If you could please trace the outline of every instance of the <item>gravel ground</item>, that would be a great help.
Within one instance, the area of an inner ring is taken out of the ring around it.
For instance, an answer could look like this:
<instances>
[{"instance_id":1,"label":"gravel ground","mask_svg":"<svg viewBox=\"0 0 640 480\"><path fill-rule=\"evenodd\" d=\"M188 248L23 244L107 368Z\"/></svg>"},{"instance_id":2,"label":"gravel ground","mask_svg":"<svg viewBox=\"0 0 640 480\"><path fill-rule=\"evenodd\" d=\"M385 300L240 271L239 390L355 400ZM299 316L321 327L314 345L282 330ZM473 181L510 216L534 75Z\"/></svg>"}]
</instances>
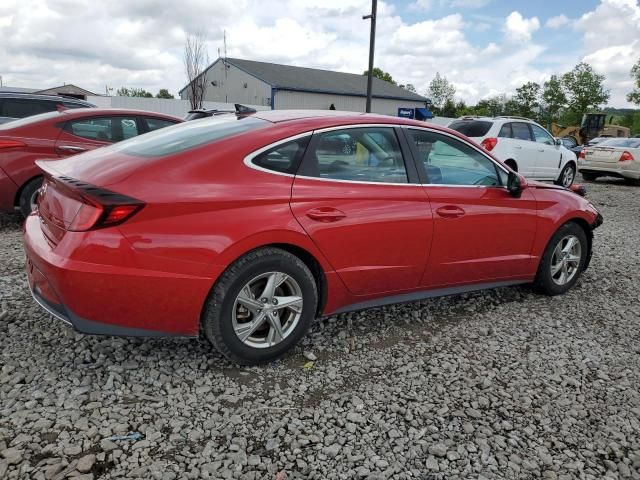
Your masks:
<instances>
[{"instance_id":1,"label":"gravel ground","mask_svg":"<svg viewBox=\"0 0 640 480\"><path fill-rule=\"evenodd\" d=\"M19 219L13 216L0 217L1 308L0 441L0 478L59 479L147 478L331 479L569 479L640 478L640 280L637 272L640 218L640 188L601 181L588 185L590 199L602 210L606 223L596 232L594 262L574 290L565 296L552 298L535 295L529 288L508 288L330 317L316 323L303 347L287 358L266 367L237 368L198 341L122 339L84 336L73 333L36 307L29 296L24 274ZM108 440L111 435L140 434L138 439Z\"/></svg>"}]
</instances>

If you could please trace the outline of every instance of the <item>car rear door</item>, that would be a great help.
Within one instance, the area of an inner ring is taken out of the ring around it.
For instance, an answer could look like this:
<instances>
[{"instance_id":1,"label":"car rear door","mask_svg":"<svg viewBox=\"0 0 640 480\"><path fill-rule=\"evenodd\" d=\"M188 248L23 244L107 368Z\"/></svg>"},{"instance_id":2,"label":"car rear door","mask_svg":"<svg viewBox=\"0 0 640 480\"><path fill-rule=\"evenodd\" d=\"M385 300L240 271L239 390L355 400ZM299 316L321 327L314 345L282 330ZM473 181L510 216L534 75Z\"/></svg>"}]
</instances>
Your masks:
<instances>
[{"instance_id":1,"label":"car rear door","mask_svg":"<svg viewBox=\"0 0 640 480\"><path fill-rule=\"evenodd\" d=\"M99 148L138 135L140 128L135 115L103 115L78 118L67 121L56 143L56 151L61 156L68 156Z\"/></svg>"},{"instance_id":2,"label":"car rear door","mask_svg":"<svg viewBox=\"0 0 640 480\"><path fill-rule=\"evenodd\" d=\"M537 220L536 202L532 192L525 190L520 198L513 198L505 188L507 173L486 155L469 144L448 134L424 129L410 128L406 130L422 180L434 214L432 247L427 266L420 284L430 288L442 288L471 283L490 283L520 279L531 275L535 268L531 254Z\"/></svg>"},{"instance_id":3,"label":"car rear door","mask_svg":"<svg viewBox=\"0 0 640 480\"><path fill-rule=\"evenodd\" d=\"M537 155L537 147L533 141L533 137L528 124L524 122L509 122L504 124L499 133L498 146L502 152L499 158L504 161L512 157L516 162L519 173L527 177L534 177L535 173L535 166ZM505 143L507 148L502 148Z\"/></svg>"},{"instance_id":4,"label":"car rear door","mask_svg":"<svg viewBox=\"0 0 640 480\"><path fill-rule=\"evenodd\" d=\"M545 130L537 125L530 124L537 148L537 154L534 175L536 178L552 180L557 179L560 173L560 169L562 162L562 152L559 146L555 144L554 138Z\"/></svg>"},{"instance_id":5,"label":"car rear door","mask_svg":"<svg viewBox=\"0 0 640 480\"><path fill-rule=\"evenodd\" d=\"M432 233L432 215L427 197L419 182L406 142L398 129L391 126L373 126L341 127L315 132L293 183L291 205L294 216L325 256L351 293L361 295L408 290L418 286L428 257Z\"/></svg>"}]
</instances>

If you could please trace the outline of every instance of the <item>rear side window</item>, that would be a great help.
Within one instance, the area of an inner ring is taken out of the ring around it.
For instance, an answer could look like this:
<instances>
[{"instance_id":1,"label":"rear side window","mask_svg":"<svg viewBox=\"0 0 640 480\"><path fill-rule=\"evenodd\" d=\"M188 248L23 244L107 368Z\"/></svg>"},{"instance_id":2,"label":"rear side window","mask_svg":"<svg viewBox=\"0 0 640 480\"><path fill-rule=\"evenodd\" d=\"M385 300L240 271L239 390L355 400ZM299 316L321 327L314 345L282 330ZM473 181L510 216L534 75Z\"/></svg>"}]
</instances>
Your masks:
<instances>
[{"instance_id":1,"label":"rear side window","mask_svg":"<svg viewBox=\"0 0 640 480\"><path fill-rule=\"evenodd\" d=\"M525 140L532 141L531 131L530 130L528 124L519 122L515 122L511 124L512 126L512 138L521 140Z\"/></svg>"},{"instance_id":2,"label":"rear side window","mask_svg":"<svg viewBox=\"0 0 640 480\"><path fill-rule=\"evenodd\" d=\"M469 137L481 137L487 134L490 129L493 123L489 121L471 120L461 120L457 121L453 121L448 127L459 132Z\"/></svg>"},{"instance_id":3,"label":"rear side window","mask_svg":"<svg viewBox=\"0 0 640 480\"><path fill-rule=\"evenodd\" d=\"M51 101L39 100L18 99L6 98L1 105L0 116L4 116L18 118L23 118L39 114L56 110L56 103Z\"/></svg>"},{"instance_id":4,"label":"rear side window","mask_svg":"<svg viewBox=\"0 0 640 480\"><path fill-rule=\"evenodd\" d=\"M252 163L265 169L283 173L295 173L311 137L310 135L303 138L290 141L274 147L254 157Z\"/></svg>"},{"instance_id":5,"label":"rear side window","mask_svg":"<svg viewBox=\"0 0 640 480\"><path fill-rule=\"evenodd\" d=\"M511 123L507 123L502 126L498 135L498 137L503 138L511 138L512 134Z\"/></svg>"},{"instance_id":6,"label":"rear side window","mask_svg":"<svg viewBox=\"0 0 640 480\"><path fill-rule=\"evenodd\" d=\"M237 117L233 115L218 116L191 122L185 122L168 128L164 128L138 137L117 147L117 150L129 155L139 156L154 157L175 154L192 148L224 139L235 135L267 126L270 122L253 117Z\"/></svg>"},{"instance_id":7,"label":"rear side window","mask_svg":"<svg viewBox=\"0 0 640 480\"><path fill-rule=\"evenodd\" d=\"M167 120L163 119L148 117L144 117L147 124L148 131L152 131L167 127L176 124L177 122Z\"/></svg>"}]
</instances>

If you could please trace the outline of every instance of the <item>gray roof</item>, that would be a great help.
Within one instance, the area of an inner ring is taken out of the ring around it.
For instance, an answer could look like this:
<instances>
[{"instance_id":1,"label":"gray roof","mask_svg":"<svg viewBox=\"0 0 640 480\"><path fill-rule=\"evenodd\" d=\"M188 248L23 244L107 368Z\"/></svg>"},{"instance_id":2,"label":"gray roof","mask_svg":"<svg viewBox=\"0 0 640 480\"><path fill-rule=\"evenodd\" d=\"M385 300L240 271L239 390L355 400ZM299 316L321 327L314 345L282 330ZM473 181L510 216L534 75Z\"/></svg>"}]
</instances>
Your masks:
<instances>
[{"instance_id":1,"label":"gray roof","mask_svg":"<svg viewBox=\"0 0 640 480\"><path fill-rule=\"evenodd\" d=\"M225 61L229 64L233 65L277 89L310 92L359 96L366 96L367 79L365 75L270 63L232 58L217 59L214 64L220 61ZM398 86L374 77L372 87L372 96L379 98L386 98L426 102L427 98L404 89Z\"/></svg>"},{"instance_id":2,"label":"gray roof","mask_svg":"<svg viewBox=\"0 0 640 480\"><path fill-rule=\"evenodd\" d=\"M56 94L61 95L70 94L75 95L96 96L96 94L92 92L72 84L66 84L64 85L37 91L32 93L47 94Z\"/></svg>"}]
</instances>

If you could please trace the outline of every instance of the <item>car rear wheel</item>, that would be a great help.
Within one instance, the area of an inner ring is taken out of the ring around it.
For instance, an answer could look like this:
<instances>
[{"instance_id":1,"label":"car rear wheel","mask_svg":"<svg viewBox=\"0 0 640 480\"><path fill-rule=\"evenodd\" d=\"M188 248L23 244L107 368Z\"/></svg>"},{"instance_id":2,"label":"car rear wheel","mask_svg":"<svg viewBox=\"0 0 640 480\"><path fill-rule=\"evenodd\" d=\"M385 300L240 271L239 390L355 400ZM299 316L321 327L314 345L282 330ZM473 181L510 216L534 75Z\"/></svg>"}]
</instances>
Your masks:
<instances>
[{"instance_id":1,"label":"car rear wheel","mask_svg":"<svg viewBox=\"0 0 640 480\"><path fill-rule=\"evenodd\" d=\"M562 170L556 184L567 188L571 186L575 178L575 173L576 169L573 163L568 163Z\"/></svg>"},{"instance_id":2,"label":"car rear wheel","mask_svg":"<svg viewBox=\"0 0 640 480\"><path fill-rule=\"evenodd\" d=\"M577 281L585 266L588 255L588 244L585 232L577 223L570 222L562 226L552 237L548 244L540 262L534 285L542 292L552 296L562 294L569 290Z\"/></svg>"},{"instance_id":3,"label":"car rear wheel","mask_svg":"<svg viewBox=\"0 0 640 480\"><path fill-rule=\"evenodd\" d=\"M581 174L584 180L587 181L594 181L596 180L598 176L596 174L589 172L581 172Z\"/></svg>"},{"instance_id":4,"label":"car rear wheel","mask_svg":"<svg viewBox=\"0 0 640 480\"><path fill-rule=\"evenodd\" d=\"M306 332L315 316L318 300L316 285L313 274L299 258L288 252L275 248L265 248L251 252L238 260L223 273L213 290L203 312L202 327L204 335L221 353L234 362L246 365L265 363L280 357L296 345Z\"/></svg>"},{"instance_id":5,"label":"car rear wheel","mask_svg":"<svg viewBox=\"0 0 640 480\"><path fill-rule=\"evenodd\" d=\"M28 182L23 188L18 199L18 204L20 211L25 218L33 211L36 205L37 197L39 190L43 182L43 177L38 177Z\"/></svg>"}]
</instances>

